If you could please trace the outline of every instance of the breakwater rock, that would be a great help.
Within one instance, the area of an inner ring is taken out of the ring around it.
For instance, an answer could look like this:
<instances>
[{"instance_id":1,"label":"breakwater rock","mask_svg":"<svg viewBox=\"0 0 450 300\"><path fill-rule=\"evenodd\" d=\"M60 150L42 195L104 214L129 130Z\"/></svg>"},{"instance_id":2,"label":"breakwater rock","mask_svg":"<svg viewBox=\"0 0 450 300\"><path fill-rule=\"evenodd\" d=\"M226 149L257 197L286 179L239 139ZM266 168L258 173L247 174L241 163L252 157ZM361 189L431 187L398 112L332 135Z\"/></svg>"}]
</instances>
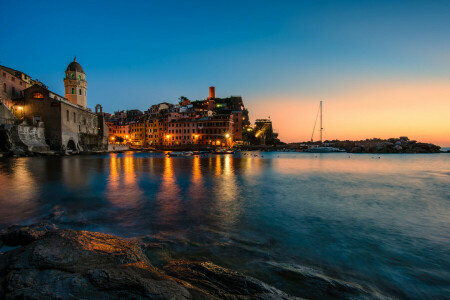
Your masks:
<instances>
[{"instance_id":1,"label":"breakwater rock","mask_svg":"<svg viewBox=\"0 0 450 300\"><path fill-rule=\"evenodd\" d=\"M0 236L0 246L4 245L17 247L0 255L0 299L7 299L139 299L297 299L258 280L218 266L208 262L193 262L177 260L171 261L161 269L152 265L138 242L122 239L112 235L94 232L58 229L50 224L26 226L13 226L3 231Z\"/></svg>"}]
</instances>

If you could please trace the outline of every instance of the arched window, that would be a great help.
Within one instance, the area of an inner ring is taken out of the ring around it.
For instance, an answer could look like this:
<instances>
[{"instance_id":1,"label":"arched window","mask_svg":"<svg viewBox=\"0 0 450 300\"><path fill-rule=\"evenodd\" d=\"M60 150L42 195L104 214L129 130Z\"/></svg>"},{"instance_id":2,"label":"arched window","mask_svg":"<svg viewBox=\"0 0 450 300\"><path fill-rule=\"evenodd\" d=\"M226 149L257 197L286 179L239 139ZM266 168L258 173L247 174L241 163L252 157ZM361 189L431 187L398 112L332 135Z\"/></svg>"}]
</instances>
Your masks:
<instances>
[{"instance_id":1,"label":"arched window","mask_svg":"<svg viewBox=\"0 0 450 300\"><path fill-rule=\"evenodd\" d=\"M75 88L72 88L72 94L75 94Z\"/></svg>"},{"instance_id":2,"label":"arched window","mask_svg":"<svg viewBox=\"0 0 450 300\"><path fill-rule=\"evenodd\" d=\"M71 75L72 80L73 79L75 79L75 74L73 72Z\"/></svg>"},{"instance_id":3,"label":"arched window","mask_svg":"<svg viewBox=\"0 0 450 300\"><path fill-rule=\"evenodd\" d=\"M79 95L82 95L82 91L83 90L79 89Z\"/></svg>"},{"instance_id":4,"label":"arched window","mask_svg":"<svg viewBox=\"0 0 450 300\"><path fill-rule=\"evenodd\" d=\"M78 75L78 80L81 80L81 75Z\"/></svg>"},{"instance_id":5,"label":"arched window","mask_svg":"<svg viewBox=\"0 0 450 300\"><path fill-rule=\"evenodd\" d=\"M41 93L35 92L37 93L34 93L32 94L33 98L38 99L43 99L44 97L45 96Z\"/></svg>"}]
</instances>

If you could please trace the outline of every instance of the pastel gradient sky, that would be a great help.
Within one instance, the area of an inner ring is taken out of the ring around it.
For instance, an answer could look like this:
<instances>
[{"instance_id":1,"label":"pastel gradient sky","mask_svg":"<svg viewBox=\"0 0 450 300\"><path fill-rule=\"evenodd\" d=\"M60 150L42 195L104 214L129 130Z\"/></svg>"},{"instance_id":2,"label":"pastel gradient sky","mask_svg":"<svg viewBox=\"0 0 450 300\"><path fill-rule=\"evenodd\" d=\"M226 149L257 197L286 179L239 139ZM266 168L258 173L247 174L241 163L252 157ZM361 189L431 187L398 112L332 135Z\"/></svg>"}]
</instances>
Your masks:
<instances>
[{"instance_id":1,"label":"pastel gradient sky","mask_svg":"<svg viewBox=\"0 0 450 300\"><path fill-rule=\"evenodd\" d=\"M319 101L324 100L324 138L329 139L359 139L375 137L387 138L405 135L418 140L450 147L450 1L300 1L244 1L229 1L150 0L144 1L0 1L0 64L20 70L46 83L52 91L64 94L62 78L67 65L75 54L87 73L88 87L88 107L100 103L106 111L137 108L143 110L160 101L176 102L182 94L193 100L207 98L208 86L215 85L217 97L241 95L250 111L251 119L271 117L284 142L309 141Z\"/></svg>"}]
</instances>

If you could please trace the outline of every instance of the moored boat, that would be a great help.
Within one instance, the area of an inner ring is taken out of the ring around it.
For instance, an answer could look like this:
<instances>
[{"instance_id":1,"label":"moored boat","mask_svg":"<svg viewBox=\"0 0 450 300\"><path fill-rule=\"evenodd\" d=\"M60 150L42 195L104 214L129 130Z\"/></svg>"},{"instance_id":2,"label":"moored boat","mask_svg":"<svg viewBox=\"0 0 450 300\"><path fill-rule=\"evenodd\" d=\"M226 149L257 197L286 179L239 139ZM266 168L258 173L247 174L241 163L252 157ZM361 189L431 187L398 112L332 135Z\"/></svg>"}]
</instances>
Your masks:
<instances>
[{"instance_id":1,"label":"moored boat","mask_svg":"<svg viewBox=\"0 0 450 300\"><path fill-rule=\"evenodd\" d=\"M172 157L177 157L190 156L194 155L194 153L190 151L185 151L181 152L169 152L165 155L167 156Z\"/></svg>"}]
</instances>

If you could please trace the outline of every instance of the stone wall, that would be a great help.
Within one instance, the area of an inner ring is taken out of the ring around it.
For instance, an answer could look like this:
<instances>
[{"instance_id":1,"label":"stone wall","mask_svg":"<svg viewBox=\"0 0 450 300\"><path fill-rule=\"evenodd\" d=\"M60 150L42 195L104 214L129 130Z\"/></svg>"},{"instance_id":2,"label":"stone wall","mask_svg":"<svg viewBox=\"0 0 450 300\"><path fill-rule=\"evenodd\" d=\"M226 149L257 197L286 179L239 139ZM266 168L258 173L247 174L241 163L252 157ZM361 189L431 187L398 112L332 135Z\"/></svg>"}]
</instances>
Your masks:
<instances>
[{"instance_id":1,"label":"stone wall","mask_svg":"<svg viewBox=\"0 0 450 300\"><path fill-rule=\"evenodd\" d=\"M112 152L115 151L124 151L129 150L129 145L121 145L109 144L108 147L108 151Z\"/></svg>"},{"instance_id":2,"label":"stone wall","mask_svg":"<svg viewBox=\"0 0 450 300\"><path fill-rule=\"evenodd\" d=\"M12 130L14 141L16 144L22 146L22 148L26 148L24 150L36 152L46 151L50 150L48 146L45 141L45 126L43 122L40 122L39 125L35 126L25 124L21 124L17 126L14 126Z\"/></svg>"},{"instance_id":3,"label":"stone wall","mask_svg":"<svg viewBox=\"0 0 450 300\"><path fill-rule=\"evenodd\" d=\"M0 103L0 124L14 124L16 120L15 116L14 115L11 111L4 103Z\"/></svg>"}]
</instances>

